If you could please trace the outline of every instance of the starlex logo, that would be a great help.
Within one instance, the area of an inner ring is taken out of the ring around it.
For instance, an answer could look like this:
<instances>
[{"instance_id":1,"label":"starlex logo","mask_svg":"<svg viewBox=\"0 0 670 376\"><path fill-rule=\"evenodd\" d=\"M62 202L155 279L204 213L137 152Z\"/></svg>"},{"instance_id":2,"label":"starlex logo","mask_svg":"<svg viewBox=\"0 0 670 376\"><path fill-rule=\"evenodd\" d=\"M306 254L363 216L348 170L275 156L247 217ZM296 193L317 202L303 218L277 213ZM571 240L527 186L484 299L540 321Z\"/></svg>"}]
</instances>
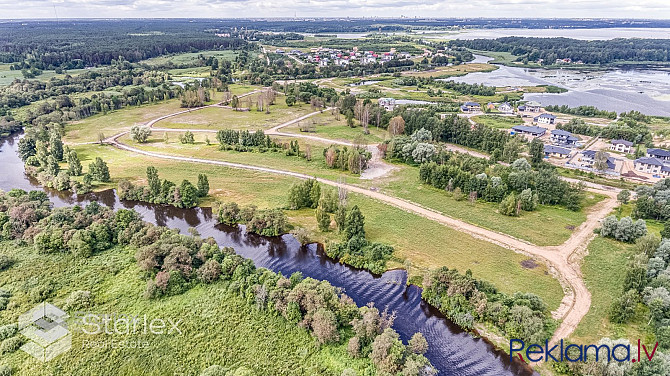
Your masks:
<instances>
[{"instance_id":1,"label":"starlex logo","mask_svg":"<svg viewBox=\"0 0 670 376\"><path fill-rule=\"evenodd\" d=\"M18 326L21 334L29 340L20 349L37 359L43 362L50 361L59 355L68 351L72 345L72 336L67 326L66 319L69 317L66 312L51 304L45 302L39 304L29 311L20 316Z\"/></svg>"},{"instance_id":2,"label":"starlex logo","mask_svg":"<svg viewBox=\"0 0 670 376\"><path fill-rule=\"evenodd\" d=\"M522 339L510 339L510 361L517 357L524 361L537 362L548 361L552 360L557 362L561 362L565 360L571 362L585 362L593 356L595 356L595 361L601 361L606 359L608 363L612 361L621 362L640 362L646 359L651 362L659 345L657 341L650 352L646 345L642 344L640 339L637 340L637 349L631 347L631 343L618 343L612 346L605 344L595 345L597 344L585 345L570 344L564 347L564 340L561 339L559 344L549 347L549 342L547 339L544 345L538 344L531 344L527 346ZM525 353L525 357L521 354Z\"/></svg>"}]
</instances>

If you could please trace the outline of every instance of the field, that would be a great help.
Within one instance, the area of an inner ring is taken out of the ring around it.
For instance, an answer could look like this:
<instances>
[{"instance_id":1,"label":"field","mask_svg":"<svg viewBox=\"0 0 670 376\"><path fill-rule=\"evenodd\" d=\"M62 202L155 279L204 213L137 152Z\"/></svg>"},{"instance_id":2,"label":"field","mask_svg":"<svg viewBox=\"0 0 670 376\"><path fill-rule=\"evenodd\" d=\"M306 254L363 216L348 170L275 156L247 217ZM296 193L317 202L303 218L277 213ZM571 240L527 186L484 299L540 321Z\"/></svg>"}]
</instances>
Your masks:
<instances>
[{"instance_id":1,"label":"field","mask_svg":"<svg viewBox=\"0 0 670 376\"><path fill-rule=\"evenodd\" d=\"M646 342L652 342L653 336L648 325L648 311L640 305L631 323L625 324L617 324L609 322L608 313L615 298L621 295L626 271L626 265L633 256L633 246L610 239L597 237L588 245L588 254L583 260L581 269L587 286L591 293L592 304L588 314L584 317L570 339L579 344L596 343L601 337L620 338L625 338L633 341L639 338Z\"/></svg>"},{"instance_id":2,"label":"field","mask_svg":"<svg viewBox=\"0 0 670 376\"><path fill-rule=\"evenodd\" d=\"M353 361L343 356L347 344L333 345L317 348L313 339L306 331L282 319L257 310L236 294L228 291L228 282L221 282L208 286L198 286L181 295L155 300L143 299L143 292L146 284L133 258L134 250L119 247L96 254L90 258L78 259L68 254L39 254L31 247L16 248L12 243L0 243L0 254L11 254L19 261L12 268L0 273L0 287L12 292L10 307L0 313L0 325L16 322L19 315L31 309L36 303L29 300L29 292L37 286L53 282L56 292L48 301L61 307L71 292L79 290L92 291L94 305L86 311L101 315L106 314L148 315L149 319L181 320L178 326L182 332L161 335L143 334L106 334L90 335L73 329L71 350L46 363L38 362L22 351L2 355L2 363L12 366L19 375L49 375L58 374L79 375L104 374L113 369L115 374L134 375L163 375L168 374L197 375L206 367L215 364L234 369L245 367L257 374L292 375L340 375L343 369L352 368L360 372L369 365L365 359ZM122 348L112 349L84 347L85 341L108 343L113 340L146 343L145 348L136 349Z\"/></svg>"},{"instance_id":3,"label":"field","mask_svg":"<svg viewBox=\"0 0 670 376\"><path fill-rule=\"evenodd\" d=\"M595 194L589 194L582 211L575 212L559 207L540 205L536 211L523 213L518 217L509 217L496 213L498 205L493 203L478 202L473 205L466 201L456 201L445 192L419 182L418 173L418 168L401 166L380 188L384 191L399 197L407 199L445 214L479 226L504 233L530 242L540 246L559 245L569 238L573 229L586 220L585 210L601 201L605 197Z\"/></svg>"},{"instance_id":4,"label":"field","mask_svg":"<svg viewBox=\"0 0 670 376\"><path fill-rule=\"evenodd\" d=\"M378 143L384 141L388 136L387 130L377 128L373 125L369 126L369 134L363 134L363 128L356 122L357 126L354 128L347 126L345 117L341 115L339 120L327 111L321 114L313 116L298 123L282 128L281 132L310 134L329 139L350 141L358 139L367 143ZM301 129L309 130L309 132L301 132Z\"/></svg>"},{"instance_id":5,"label":"field","mask_svg":"<svg viewBox=\"0 0 670 376\"><path fill-rule=\"evenodd\" d=\"M276 104L270 107L270 115L256 110L256 95L251 96L240 99L241 104L241 108L248 106L252 109L248 111L236 111L226 108L213 107L175 116L157 123L155 127L183 129L231 129L242 130L247 129L251 130L266 129L314 111L311 106L303 103L297 104L290 107L286 105L284 96L277 96L276 100Z\"/></svg>"},{"instance_id":6,"label":"field","mask_svg":"<svg viewBox=\"0 0 670 376\"><path fill-rule=\"evenodd\" d=\"M198 60L199 55L206 57L214 57L220 60L226 60L230 61L234 60L237 55L237 51L227 50L222 51L212 50L210 51L205 51L179 54L168 56L161 56L141 61L151 66L161 66L170 64L175 65L191 65Z\"/></svg>"},{"instance_id":7,"label":"field","mask_svg":"<svg viewBox=\"0 0 670 376\"><path fill-rule=\"evenodd\" d=\"M544 265L531 269L526 269L520 265L527 257L438 224L429 220L363 197L352 195L350 202L359 205L366 218L366 231L370 240L383 242L395 246L400 267L404 258L411 263L411 273L415 276L428 269L446 266L464 271L470 268L476 277L490 281L503 291L512 293L516 291L534 292L541 296L552 309L557 308L563 295L560 285L548 272ZM117 181L122 178L143 183L146 167L152 165L157 168L160 177L175 181L186 179L195 181L199 173L208 174L212 197L204 205L212 205L216 201L234 201L242 205L255 204L261 208L286 207L288 187L298 180L292 178L201 164L191 164L135 155L106 146L82 145L75 149L88 160L81 160L86 167L94 156L99 156L110 162L110 172L115 182L105 187L114 187ZM288 212L293 225L313 229L315 240L334 239L335 233L316 234L316 223L313 210Z\"/></svg>"},{"instance_id":8,"label":"field","mask_svg":"<svg viewBox=\"0 0 670 376\"><path fill-rule=\"evenodd\" d=\"M478 115L470 118L477 123L493 128L498 129L509 129L513 126L523 124L523 120L516 116L487 115Z\"/></svg>"},{"instance_id":9,"label":"field","mask_svg":"<svg viewBox=\"0 0 670 376\"><path fill-rule=\"evenodd\" d=\"M15 79L23 80L24 77L20 70L10 70L10 64L0 64L0 86L10 85ZM45 70L42 74L33 78L36 80L43 81L47 81L53 78L63 78L67 74L74 76L78 75L91 69L100 69L98 68L91 68L87 69L78 69L68 70L64 73L58 74L54 71Z\"/></svg>"},{"instance_id":10,"label":"field","mask_svg":"<svg viewBox=\"0 0 670 376\"><path fill-rule=\"evenodd\" d=\"M470 63L466 64L442 67L438 67L432 70L417 72L413 71L407 72L403 72L403 75L418 77L426 77L443 78L461 76L475 72L489 72L498 69L495 65L480 63Z\"/></svg>"}]
</instances>

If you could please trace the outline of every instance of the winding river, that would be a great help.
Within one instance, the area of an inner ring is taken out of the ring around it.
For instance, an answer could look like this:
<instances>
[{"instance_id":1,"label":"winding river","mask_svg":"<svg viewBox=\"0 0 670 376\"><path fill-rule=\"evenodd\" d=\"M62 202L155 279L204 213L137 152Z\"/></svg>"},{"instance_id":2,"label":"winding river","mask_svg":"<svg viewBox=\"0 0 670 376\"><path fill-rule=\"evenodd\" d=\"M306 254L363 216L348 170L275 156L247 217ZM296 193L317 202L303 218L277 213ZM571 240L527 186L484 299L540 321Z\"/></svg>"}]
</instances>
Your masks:
<instances>
[{"instance_id":1,"label":"winding river","mask_svg":"<svg viewBox=\"0 0 670 376\"><path fill-rule=\"evenodd\" d=\"M305 276L328 281L335 286L342 288L359 306L372 302L380 309L386 308L398 314L393 326L405 342L416 332L422 332L430 345L426 355L441 375L453 375L472 376L529 375L534 374L529 368L519 361L510 362L507 354L496 349L484 339L475 338L452 323L434 308L422 301L420 288L413 285L406 286L406 272L401 270L390 271L379 276L338 263L327 257L317 243L302 247L292 235L270 238L246 233L243 226L236 228L216 224L210 208L185 209L127 201L120 201L113 190L89 194L78 197L66 192L55 192L44 188L56 207L95 201L116 209L133 209L140 213L146 221L162 226L179 228L184 234L189 227L195 227L203 237L213 237L219 245L233 247L238 254L253 260L257 267L263 267L288 275L299 270ZM0 189L5 190L20 188L25 190L42 189L36 182L25 175L23 164L17 154L18 136L0 141Z\"/></svg>"}]
</instances>

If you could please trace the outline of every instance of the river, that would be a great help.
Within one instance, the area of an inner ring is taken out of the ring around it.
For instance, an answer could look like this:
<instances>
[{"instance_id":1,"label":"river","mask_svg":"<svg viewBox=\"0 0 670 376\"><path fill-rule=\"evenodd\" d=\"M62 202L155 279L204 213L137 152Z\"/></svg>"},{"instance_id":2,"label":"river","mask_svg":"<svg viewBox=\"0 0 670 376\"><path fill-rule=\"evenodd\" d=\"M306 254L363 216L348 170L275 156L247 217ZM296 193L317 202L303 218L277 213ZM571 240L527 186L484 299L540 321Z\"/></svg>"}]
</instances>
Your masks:
<instances>
[{"instance_id":1,"label":"river","mask_svg":"<svg viewBox=\"0 0 670 376\"><path fill-rule=\"evenodd\" d=\"M470 73L464 76L450 78L450 80L472 84L483 84L488 86L507 87L553 85L569 89L566 93L555 94L541 93L529 93L524 95L524 99L537 101L544 105L567 105L573 107L584 105L594 106L603 110L622 112L633 110L639 111L647 115L670 116L670 72L650 69L615 69L603 71L583 71L568 69L533 69L498 65L499 69L489 72ZM481 63L493 60L487 56L475 55L475 62Z\"/></svg>"},{"instance_id":2,"label":"river","mask_svg":"<svg viewBox=\"0 0 670 376\"><path fill-rule=\"evenodd\" d=\"M89 194L78 197L66 192L60 192L44 189L56 207L96 201L114 209L134 209L147 221L157 225L180 229L184 234L190 226L196 228L203 237L213 237L220 246L233 247L238 254L253 260L256 266L266 268L287 275L300 270L304 276L329 281L332 285L342 288L360 307L372 301L380 310L386 308L398 314L393 326L405 342L416 332L422 332L430 345L426 355L441 375L477 376L484 375L498 376L505 375L532 375L532 371L518 360L510 363L508 354L498 350L484 339L473 337L448 320L439 312L421 299L421 289L414 285L406 285L406 272L402 270L389 271L379 276L338 263L326 256L320 245L314 244L302 247L292 235L270 238L244 232L244 226L236 228L216 224L210 208L179 209L174 207L127 201L120 201L113 190ZM25 175L23 164L17 154L18 136L0 141L0 189L5 190L20 188L25 190L42 189L36 182Z\"/></svg>"}]
</instances>

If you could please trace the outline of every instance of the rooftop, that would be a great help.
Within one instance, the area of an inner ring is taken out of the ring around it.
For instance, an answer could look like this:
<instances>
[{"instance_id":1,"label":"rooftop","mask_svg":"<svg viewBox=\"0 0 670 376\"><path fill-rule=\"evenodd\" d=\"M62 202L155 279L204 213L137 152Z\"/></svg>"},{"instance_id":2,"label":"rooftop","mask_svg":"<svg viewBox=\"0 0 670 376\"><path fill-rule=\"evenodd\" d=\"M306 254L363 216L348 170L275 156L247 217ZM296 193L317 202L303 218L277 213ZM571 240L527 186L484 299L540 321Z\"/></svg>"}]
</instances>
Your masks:
<instances>
[{"instance_id":1,"label":"rooftop","mask_svg":"<svg viewBox=\"0 0 670 376\"><path fill-rule=\"evenodd\" d=\"M639 164L637 163L646 164L660 166L664 166L663 162L657 159L658 158L648 157L643 157L636 159L633 164Z\"/></svg>"},{"instance_id":2,"label":"rooftop","mask_svg":"<svg viewBox=\"0 0 670 376\"><path fill-rule=\"evenodd\" d=\"M556 153L560 154L567 155L571 152L570 151L569 149L551 145L546 145L545 143L544 148L544 152L547 153Z\"/></svg>"},{"instance_id":3,"label":"rooftop","mask_svg":"<svg viewBox=\"0 0 670 376\"><path fill-rule=\"evenodd\" d=\"M611 144L617 145L618 144L622 144L626 146L632 146L633 144L634 143L626 140L618 139L614 139L616 140L611 140Z\"/></svg>"}]
</instances>

